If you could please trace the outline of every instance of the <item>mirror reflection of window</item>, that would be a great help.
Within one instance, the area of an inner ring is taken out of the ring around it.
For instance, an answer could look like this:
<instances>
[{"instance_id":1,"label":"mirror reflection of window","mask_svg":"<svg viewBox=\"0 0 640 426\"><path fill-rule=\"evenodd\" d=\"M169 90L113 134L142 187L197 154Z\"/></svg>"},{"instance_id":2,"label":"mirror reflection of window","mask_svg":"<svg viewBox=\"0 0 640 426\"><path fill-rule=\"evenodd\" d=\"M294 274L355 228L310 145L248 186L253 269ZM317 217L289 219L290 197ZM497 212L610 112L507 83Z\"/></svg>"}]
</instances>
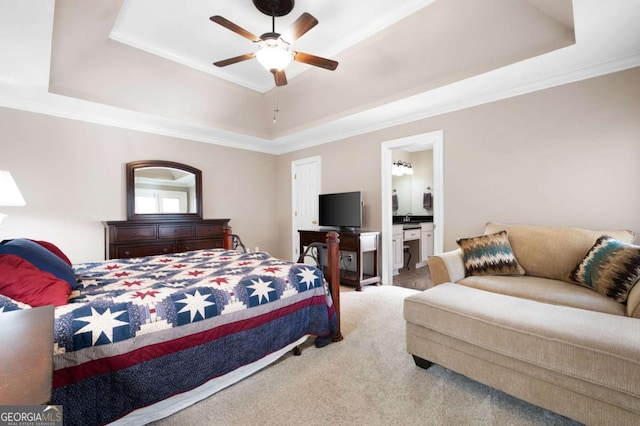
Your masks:
<instances>
[{"instance_id":1,"label":"mirror reflection of window","mask_svg":"<svg viewBox=\"0 0 640 426\"><path fill-rule=\"evenodd\" d=\"M157 201L156 197L152 195L146 196L136 196L135 200L136 212L138 214L150 214L157 213Z\"/></svg>"},{"instance_id":2,"label":"mirror reflection of window","mask_svg":"<svg viewBox=\"0 0 640 426\"><path fill-rule=\"evenodd\" d=\"M187 193L180 191L174 191L147 189L137 189L135 199L135 210L136 214L174 213L188 213Z\"/></svg>"},{"instance_id":3,"label":"mirror reflection of window","mask_svg":"<svg viewBox=\"0 0 640 426\"><path fill-rule=\"evenodd\" d=\"M148 167L135 170L135 214L178 213L190 213L195 212L195 175L178 169L163 167Z\"/></svg>"},{"instance_id":4,"label":"mirror reflection of window","mask_svg":"<svg viewBox=\"0 0 640 426\"><path fill-rule=\"evenodd\" d=\"M178 198L162 198L162 206L161 212L164 213L180 213L187 212L185 208L183 212L180 207L180 199Z\"/></svg>"}]
</instances>

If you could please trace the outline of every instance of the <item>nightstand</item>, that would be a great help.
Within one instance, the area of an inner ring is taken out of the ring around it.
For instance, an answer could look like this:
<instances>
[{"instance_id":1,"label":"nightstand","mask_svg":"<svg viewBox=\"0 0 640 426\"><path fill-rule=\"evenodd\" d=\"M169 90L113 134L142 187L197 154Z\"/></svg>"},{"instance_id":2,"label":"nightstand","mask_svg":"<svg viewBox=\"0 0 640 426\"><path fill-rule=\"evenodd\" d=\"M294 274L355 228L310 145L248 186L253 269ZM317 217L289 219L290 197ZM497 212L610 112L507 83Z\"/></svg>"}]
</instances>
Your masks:
<instances>
[{"instance_id":1,"label":"nightstand","mask_svg":"<svg viewBox=\"0 0 640 426\"><path fill-rule=\"evenodd\" d=\"M53 340L54 306L50 305L41 307L0 313L0 340L2 347L0 354L0 405L33 405L49 403L51 396L52 375L53 369Z\"/></svg>"}]
</instances>

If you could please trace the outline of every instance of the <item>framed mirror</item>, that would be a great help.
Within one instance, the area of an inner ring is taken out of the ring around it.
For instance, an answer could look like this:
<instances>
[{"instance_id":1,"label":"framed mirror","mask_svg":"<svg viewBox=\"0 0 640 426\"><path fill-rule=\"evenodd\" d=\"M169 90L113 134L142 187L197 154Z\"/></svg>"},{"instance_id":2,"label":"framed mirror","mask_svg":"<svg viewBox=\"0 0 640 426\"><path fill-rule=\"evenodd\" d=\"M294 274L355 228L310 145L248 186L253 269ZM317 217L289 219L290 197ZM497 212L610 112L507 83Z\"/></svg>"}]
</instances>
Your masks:
<instances>
[{"instance_id":1,"label":"framed mirror","mask_svg":"<svg viewBox=\"0 0 640 426\"><path fill-rule=\"evenodd\" d=\"M146 160L127 163L126 172L127 220L191 220L202 219L202 172L190 166L174 162L158 160Z\"/></svg>"}]
</instances>

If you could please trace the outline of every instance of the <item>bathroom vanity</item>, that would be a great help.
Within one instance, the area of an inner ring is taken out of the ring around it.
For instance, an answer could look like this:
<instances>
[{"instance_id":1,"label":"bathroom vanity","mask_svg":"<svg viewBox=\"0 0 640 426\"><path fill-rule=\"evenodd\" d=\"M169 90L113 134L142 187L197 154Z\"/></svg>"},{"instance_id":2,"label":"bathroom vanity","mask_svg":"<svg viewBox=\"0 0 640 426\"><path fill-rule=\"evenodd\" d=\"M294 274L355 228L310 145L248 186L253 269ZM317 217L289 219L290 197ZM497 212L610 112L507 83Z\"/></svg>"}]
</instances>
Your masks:
<instances>
[{"instance_id":1,"label":"bathroom vanity","mask_svg":"<svg viewBox=\"0 0 640 426\"><path fill-rule=\"evenodd\" d=\"M433 216L394 216L392 240L393 250L393 274L396 275L401 268L420 268L427 265L428 256L432 255L434 251L433 224ZM405 247L407 252L405 257Z\"/></svg>"}]
</instances>

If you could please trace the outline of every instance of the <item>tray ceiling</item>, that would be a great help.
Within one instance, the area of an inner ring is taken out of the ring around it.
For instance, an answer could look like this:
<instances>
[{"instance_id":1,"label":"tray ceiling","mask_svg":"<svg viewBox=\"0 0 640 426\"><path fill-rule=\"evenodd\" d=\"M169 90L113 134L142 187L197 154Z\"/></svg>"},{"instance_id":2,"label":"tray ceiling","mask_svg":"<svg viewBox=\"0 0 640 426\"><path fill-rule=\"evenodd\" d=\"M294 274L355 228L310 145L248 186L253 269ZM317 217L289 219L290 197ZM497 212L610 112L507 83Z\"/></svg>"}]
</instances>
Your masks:
<instances>
[{"instance_id":1,"label":"tray ceiling","mask_svg":"<svg viewBox=\"0 0 640 426\"><path fill-rule=\"evenodd\" d=\"M294 49L336 59L341 65L333 72L297 63L286 69L290 84L275 89L272 76L255 61L217 69L211 62L252 51L252 43L207 19L216 13L257 34L271 30L270 18L257 11L250 0L219 1L135 0L92 2L81 0L59 0L43 3L39 0L13 0L0 4L0 105L252 150L281 153L592 76L640 65L640 3L621 0L607 2L559 0L414 0L392 5L381 1L298 0L290 15L276 19L276 31L282 31L304 11L316 16L320 24L294 43Z\"/></svg>"},{"instance_id":2,"label":"tray ceiling","mask_svg":"<svg viewBox=\"0 0 640 426\"><path fill-rule=\"evenodd\" d=\"M212 67L214 61L254 52L258 49L248 40L210 21L209 16L220 15L256 35L271 31L272 19L260 12L250 0L221 1L193 0L186 2L171 0L125 0L110 35L112 39L263 93L273 88L273 77L256 61L248 61L224 68ZM336 0L310 1L298 0L292 12L275 20L275 32L282 33L304 12L308 12L319 20L319 24L292 45L297 50L330 58L436 0L405 0L392 5L386 0ZM288 80L309 69L308 65L293 63L286 69Z\"/></svg>"}]
</instances>

